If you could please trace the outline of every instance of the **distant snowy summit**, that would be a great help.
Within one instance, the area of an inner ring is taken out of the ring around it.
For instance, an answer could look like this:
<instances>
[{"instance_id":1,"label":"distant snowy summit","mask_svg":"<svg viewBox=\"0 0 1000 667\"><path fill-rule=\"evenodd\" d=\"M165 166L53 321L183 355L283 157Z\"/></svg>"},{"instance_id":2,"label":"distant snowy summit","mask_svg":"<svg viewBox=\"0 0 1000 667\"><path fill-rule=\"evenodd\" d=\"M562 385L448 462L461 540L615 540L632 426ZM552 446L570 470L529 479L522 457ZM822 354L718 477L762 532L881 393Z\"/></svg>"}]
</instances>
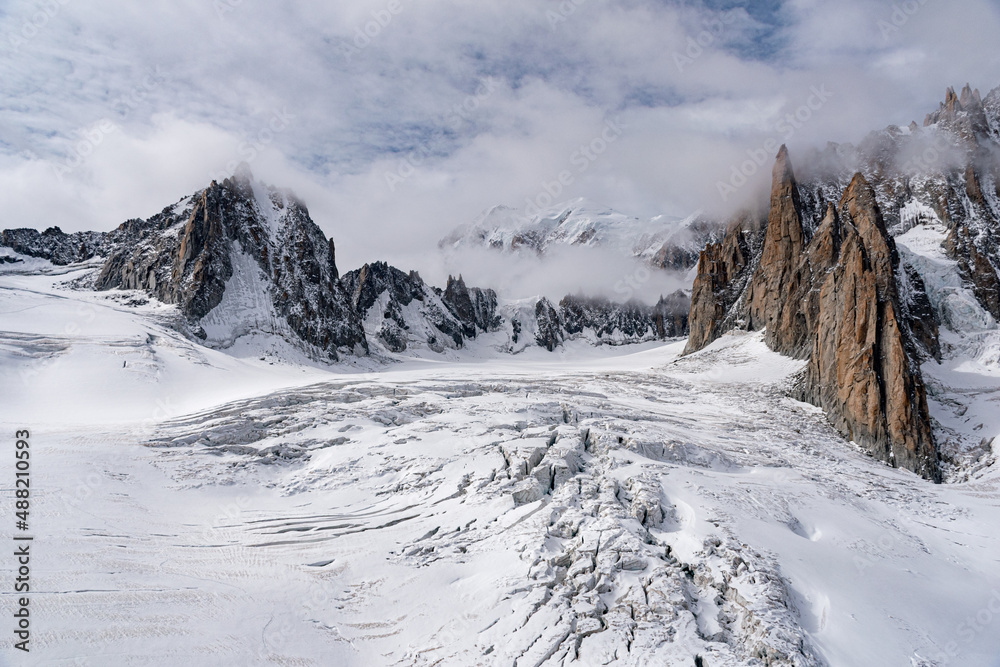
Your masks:
<instances>
[{"instance_id":1,"label":"distant snowy summit","mask_svg":"<svg viewBox=\"0 0 1000 667\"><path fill-rule=\"evenodd\" d=\"M660 216L647 220L629 216L584 198L580 198L541 209L532 206L523 211L502 205L491 208L469 224L461 226L440 241L439 246L445 249L486 248L502 252L530 252L543 256L555 247L566 246L606 248L627 256L640 259L654 267L682 271L692 268L697 262L698 253L707 243L721 238L722 231L719 224L698 213L684 219Z\"/></svg>"}]
</instances>

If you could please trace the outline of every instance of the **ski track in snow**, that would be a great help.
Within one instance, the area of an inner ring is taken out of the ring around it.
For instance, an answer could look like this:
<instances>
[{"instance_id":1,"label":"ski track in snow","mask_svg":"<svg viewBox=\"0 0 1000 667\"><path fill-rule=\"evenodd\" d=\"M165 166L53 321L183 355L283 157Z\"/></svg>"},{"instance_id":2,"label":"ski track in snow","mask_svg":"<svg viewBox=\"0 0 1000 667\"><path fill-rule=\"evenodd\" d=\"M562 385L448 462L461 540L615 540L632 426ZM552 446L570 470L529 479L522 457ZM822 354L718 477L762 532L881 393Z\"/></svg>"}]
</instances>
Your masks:
<instances>
[{"instance_id":1,"label":"ski track in snow","mask_svg":"<svg viewBox=\"0 0 1000 667\"><path fill-rule=\"evenodd\" d=\"M939 487L871 460L833 431L820 410L786 397L799 363L768 351L759 334L729 335L698 354L678 359L683 342L638 347L635 353L553 355L537 350L510 358L444 364L415 359L374 372L362 363L321 368L273 362L282 350L247 348L239 358L195 345L165 327L171 309L118 293L75 292L58 287L67 275L0 277L0 362L5 370L3 429L32 428L32 652L27 660L4 646L2 656L15 665L571 665L998 665L1000 595L1000 477L986 459ZM1000 434L1000 424L987 419L1000 394L1000 378L947 365L936 376L935 417L960 440ZM945 418L962 407L981 414L984 428ZM6 486L1 509L12 517L13 497ZM13 558L0 561L9 582Z\"/></svg>"}]
</instances>

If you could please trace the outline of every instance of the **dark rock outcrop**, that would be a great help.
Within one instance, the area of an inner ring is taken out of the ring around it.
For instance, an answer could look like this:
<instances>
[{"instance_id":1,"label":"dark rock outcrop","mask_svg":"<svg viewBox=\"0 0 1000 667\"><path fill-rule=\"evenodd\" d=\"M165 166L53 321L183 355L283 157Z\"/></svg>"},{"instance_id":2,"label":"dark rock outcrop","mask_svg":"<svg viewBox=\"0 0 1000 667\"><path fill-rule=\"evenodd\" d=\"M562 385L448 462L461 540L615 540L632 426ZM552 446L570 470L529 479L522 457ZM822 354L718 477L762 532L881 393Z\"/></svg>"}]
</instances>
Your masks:
<instances>
[{"instance_id":1,"label":"dark rock outcrop","mask_svg":"<svg viewBox=\"0 0 1000 667\"><path fill-rule=\"evenodd\" d=\"M497 330L501 324L496 294L492 290L467 287L462 279L449 278L448 286L444 291L426 284L416 271L406 273L383 262L374 262L344 275L342 281L354 308L365 323L367 328L393 352L403 352L412 343L425 344L433 350L440 351L446 347L457 349L484 332ZM381 309L377 314L372 312L376 305Z\"/></svg>"},{"instance_id":2,"label":"dark rock outcrop","mask_svg":"<svg viewBox=\"0 0 1000 667\"><path fill-rule=\"evenodd\" d=\"M688 342L685 349L685 354L701 349L716 339L723 333L734 328L744 328L746 324L742 304L748 282L758 264L765 226L763 222L748 211L742 211L731 221L721 242L710 244L700 254L697 273L692 290Z\"/></svg>"},{"instance_id":3,"label":"dark rock outcrop","mask_svg":"<svg viewBox=\"0 0 1000 667\"><path fill-rule=\"evenodd\" d=\"M57 227L51 227L42 232L27 228L3 230L0 234L0 245L11 248L19 254L48 260L57 265L67 265L87 260L106 253L114 239L112 234L97 232L78 232L67 234Z\"/></svg>"},{"instance_id":4,"label":"dark rock outcrop","mask_svg":"<svg viewBox=\"0 0 1000 667\"><path fill-rule=\"evenodd\" d=\"M345 290L349 297L351 306L361 319L365 320L382 295L386 294L381 314L381 321L373 334L392 352L401 352L407 349L407 332L409 325L406 320L403 309L414 301L424 301L424 285L417 272L406 273L383 262L374 262L344 275L341 280Z\"/></svg>"},{"instance_id":5,"label":"dark rock outcrop","mask_svg":"<svg viewBox=\"0 0 1000 667\"><path fill-rule=\"evenodd\" d=\"M690 295L682 290L678 290L666 296L661 296L657 303L653 306L653 316L659 338L668 338L686 336L689 330L689 317L691 301Z\"/></svg>"},{"instance_id":6,"label":"dark rock outcrop","mask_svg":"<svg viewBox=\"0 0 1000 667\"><path fill-rule=\"evenodd\" d=\"M114 231L119 240L95 282L96 289L144 289L166 303L177 304L197 337L206 337L201 321L222 303L238 262L249 275L240 275L240 293L231 292L234 299L247 298L242 310L261 310L260 321L273 321L279 335L285 327L303 342L335 360L339 353L367 351L367 341L359 320L338 278L330 242L310 217L306 207L291 194L254 182L247 168L220 184L213 182L208 188L146 220L130 220Z\"/></svg>"},{"instance_id":7,"label":"dark rock outcrop","mask_svg":"<svg viewBox=\"0 0 1000 667\"><path fill-rule=\"evenodd\" d=\"M978 242L973 238L968 225L959 223L953 226L946 241L946 248L951 258L957 261L960 274L965 281L970 284L974 295L983 307L995 319L1000 321L1000 276L995 265L990 259L987 249L981 250L982 245L988 248L1000 248L1000 244L990 238L991 234L982 234Z\"/></svg>"},{"instance_id":8,"label":"dark rock outcrop","mask_svg":"<svg viewBox=\"0 0 1000 667\"><path fill-rule=\"evenodd\" d=\"M471 288L467 287L462 277L456 278L449 276L445 290L440 295L443 302L462 325L464 335L468 338L475 338L479 332L493 331L500 327L502 319L498 312L498 302L496 293L491 289Z\"/></svg>"},{"instance_id":9,"label":"dark rock outcrop","mask_svg":"<svg viewBox=\"0 0 1000 667\"><path fill-rule=\"evenodd\" d=\"M535 304L535 319L537 326L535 340L537 344L551 352L563 341L562 324L559 315L550 301L543 297Z\"/></svg>"},{"instance_id":10,"label":"dark rock outcrop","mask_svg":"<svg viewBox=\"0 0 1000 667\"><path fill-rule=\"evenodd\" d=\"M651 307L632 301L621 305L602 298L589 298L578 296L566 296L559 302L559 317L564 331L571 336L590 329L599 341L618 344L681 336L687 329L687 318L690 305L687 295L683 292L676 292L666 297L661 297L657 304Z\"/></svg>"},{"instance_id":11,"label":"dark rock outcrop","mask_svg":"<svg viewBox=\"0 0 1000 667\"><path fill-rule=\"evenodd\" d=\"M544 298L525 310L520 304L502 308L494 290L467 286L462 276L450 276L444 290L425 283L418 273L402 271L383 262L374 262L340 276L336 262L334 245L312 221L304 205L290 193L258 183L244 165L230 178L217 182L146 219L130 219L109 233L64 234L57 229L4 231L3 241L21 253L68 264L102 255L107 258L89 284L99 290L120 289L141 290L163 302L176 305L181 316L178 328L212 346L226 347L247 334L278 335L311 355L336 359L343 354L367 354L370 339L395 354L423 346L435 352L462 348L481 335L506 329L509 338L493 341L497 349L512 352L522 349L524 328L536 332L534 343L553 351L567 339L583 337L594 343L618 345L686 335L689 301L684 291L661 298L655 306L570 296L556 306Z\"/></svg>"}]
</instances>

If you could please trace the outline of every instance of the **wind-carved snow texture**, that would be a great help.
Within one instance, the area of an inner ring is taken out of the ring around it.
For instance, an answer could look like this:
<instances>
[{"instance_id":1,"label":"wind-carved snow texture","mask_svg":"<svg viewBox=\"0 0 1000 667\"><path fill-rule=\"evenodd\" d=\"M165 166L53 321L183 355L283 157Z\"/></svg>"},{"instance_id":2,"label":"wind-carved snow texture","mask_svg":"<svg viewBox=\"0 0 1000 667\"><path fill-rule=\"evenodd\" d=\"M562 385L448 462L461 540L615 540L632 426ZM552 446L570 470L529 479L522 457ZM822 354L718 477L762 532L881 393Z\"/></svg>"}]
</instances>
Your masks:
<instances>
[{"instance_id":1,"label":"wind-carved snow texture","mask_svg":"<svg viewBox=\"0 0 1000 667\"><path fill-rule=\"evenodd\" d=\"M829 585L785 573L785 561L770 550L788 542L829 550L841 576L860 577L890 555L874 543L879 531L890 531L893 549L928 551L910 531L912 522L949 520L964 510L927 502L924 482L877 465L846 446L816 409L786 398L789 380L802 363L770 354L754 334L729 338L657 371L560 372L558 377L465 373L455 377L338 381L274 394L166 423L149 442L159 466L185 490L211 485L272 487L286 501L277 507L249 506L200 537L207 545L240 553L283 553L328 574L335 604L310 610L310 617L348 651L344 664L460 665L684 664L763 665L853 664L843 657L863 655L833 641L846 628L830 631L831 600L839 596ZM817 503L868 517L858 535L842 534L843 526L826 528ZM919 652L935 650L924 637L899 629ZM780 533L769 541L746 531L752 525ZM848 605L837 616L880 614Z\"/></svg>"}]
</instances>

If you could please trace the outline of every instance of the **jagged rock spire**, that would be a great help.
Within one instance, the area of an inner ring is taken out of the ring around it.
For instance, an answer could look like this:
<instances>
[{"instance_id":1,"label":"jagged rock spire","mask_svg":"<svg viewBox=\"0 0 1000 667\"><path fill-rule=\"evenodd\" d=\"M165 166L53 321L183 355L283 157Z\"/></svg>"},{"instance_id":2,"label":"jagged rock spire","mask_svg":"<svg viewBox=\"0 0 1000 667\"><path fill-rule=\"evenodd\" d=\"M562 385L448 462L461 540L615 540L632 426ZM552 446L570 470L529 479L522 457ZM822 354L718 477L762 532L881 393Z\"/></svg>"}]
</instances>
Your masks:
<instances>
[{"instance_id":1,"label":"jagged rock spire","mask_svg":"<svg viewBox=\"0 0 1000 667\"><path fill-rule=\"evenodd\" d=\"M797 312L803 289L807 290L810 280L809 262L803 262L806 242L802 223L800 198L796 181L786 146L782 145L777 155L772 174L772 184L768 222L759 266L750 284L747 299L750 326L755 329L766 328L771 346L778 351L800 357L804 344L803 323L797 321Z\"/></svg>"},{"instance_id":2,"label":"jagged rock spire","mask_svg":"<svg viewBox=\"0 0 1000 667\"><path fill-rule=\"evenodd\" d=\"M874 190L861 173L855 175L836 208L830 203L813 237L807 244L803 229L800 196L786 148L782 146L774 164L768 221L758 256L739 260L742 266L756 266L743 294L731 296L738 283L731 274L735 263L727 260L721 248L736 247L738 238L748 247L743 233L730 231L723 243L702 253L692 299L688 352L695 351L719 335L719 319L732 326L741 321L755 329L766 328L765 339L769 347L784 354L809 359L795 395L824 409L832 422L845 436L851 438L875 457L936 480L940 478L937 453L931 432L926 396L913 343L912 325L903 315L897 283L898 256L878 206Z\"/></svg>"}]
</instances>

